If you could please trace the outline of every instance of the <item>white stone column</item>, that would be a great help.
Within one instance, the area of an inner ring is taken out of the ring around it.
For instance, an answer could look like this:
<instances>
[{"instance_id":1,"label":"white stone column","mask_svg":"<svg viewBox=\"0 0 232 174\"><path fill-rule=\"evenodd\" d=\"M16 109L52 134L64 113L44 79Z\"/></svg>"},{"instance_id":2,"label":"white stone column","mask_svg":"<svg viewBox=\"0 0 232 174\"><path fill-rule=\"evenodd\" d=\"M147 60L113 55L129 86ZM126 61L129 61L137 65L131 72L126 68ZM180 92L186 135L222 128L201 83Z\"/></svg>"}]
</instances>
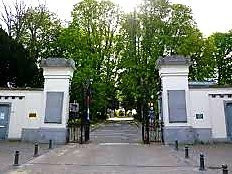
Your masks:
<instances>
[{"instance_id":1,"label":"white stone column","mask_svg":"<svg viewBox=\"0 0 232 174\"><path fill-rule=\"evenodd\" d=\"M191 125L189 101L189 94L188 77L190 61L189 59L181 56L166 56L168 57L160 58L157 62L157 66L161 80L162 90L162 113L164 125L164 130L163 134L165 143L173 143L176 139L180 142L193 142L193 131ZM184 112L184 106L186 110Z\"/></svg>"},{"instance_id":2,"label":"white stone column","mask_svg":"<svg viewBox=\"0 0 232 174\"><path fill-rule=\"evenodd\" d=\"M69 93L71 80L75 69L75 63L72 59L56 58L50 58L42 60L41 65L43 69L44 81L44 110L43 108L44 113L44 117L40 132L41 136L41 141L47 141L50 139L54 139L54 141L62 143L66 140L66 131L67 121L69 113ZM61 106L58 104L62 102Z\"/></svg>"}]
</instances>

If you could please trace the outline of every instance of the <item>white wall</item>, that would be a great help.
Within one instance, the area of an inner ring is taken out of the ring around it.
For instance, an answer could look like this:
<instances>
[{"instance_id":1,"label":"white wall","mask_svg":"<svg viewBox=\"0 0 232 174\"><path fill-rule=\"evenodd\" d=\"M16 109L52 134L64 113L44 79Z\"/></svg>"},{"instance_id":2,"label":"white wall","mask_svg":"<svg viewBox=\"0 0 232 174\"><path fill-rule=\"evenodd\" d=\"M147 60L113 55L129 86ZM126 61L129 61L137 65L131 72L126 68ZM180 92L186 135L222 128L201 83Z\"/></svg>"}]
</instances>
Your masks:
<instances>
[{"instance_id":1,"label":"white wall","mask_svg":"<svg viewBox=\"0 0 232 174\"><path fill-rule=\"evenodd\" d=\"M211 120L209 110L209 98L208 94L209 90L207 89L190 89L190 119L191 125L195 128L211 128ZM203 114L203 119L196 119L196 114Z\"/></svg>"},{"instance_id":2,"label":"white wall","mask_svg":"<svg viewBox=\"0 0 232 174\"><path fill-rule=\"evenodd\" d=\"M195 128L212 128L212 138L219 139L223 139L227 138L226 126L224 102L227 101L232 101L232 98L228 98L228 94L232 94L232 88L207 88L203 89L190 89L190 106L191 112L192 126ZM196 119L196 113L202 113L204 114L204 118L203 120L199 119ZM224 96L222 99L219 95L219 94L223 94ZM215 98L212 97L212 94L216 94Z\"/></svg>"},{"instance_id":3,"label":"white wall","mask_svg":"<svg viewBox=\"0 0 232 174\"><path fill-rule=\"evenodd\" d=\"M226 125L225 114L225 101L231 101L232 103L232 98L228 98L228 94L232 94L232 88L195 88L189 88L188 77L189 70L187 65L182 65L174 64L170 65L168 64L159 66L159 74L161 79L162 87L162 113L163 117L164 125L168 127L169 126L173 127L174 126L190 126L194 128L210 128L212 131L212 138L219 139L226 139L227 137ZM186 94L187 123L169 123L168 98L167 90L185 90ZM203 114L203 119L197 119L195 114ZM212 96L213 94L217 96L214 99ZM222 94L225 97L221 97Z\"/></svg>"},{"instance_id":4,"label":"white wall","mask_svg":"<svg viewBox=\"0 0 232 174\"><path fill-rule=\"evenodd\" d=\"M44 115L42 111L43 99L43 92L42 90L38 91L31 90L27 89L29 90L0 90L0 96L2 96L0 100L1 104L5 103L10 104L11 108L10 107L9 123L8 138L11 139L19 139L21 138L22 128L39 128L44 119ZM29 118L29 113L36 113L37 117L35 118ZM7 99L4 98L4 96L14 96L17 98L13 99L10 97ZM20 99L16 96L24 96L22 97L24 98Z\"/></svg>"},{"instance_id":5,"label":"white wall","mask_svg":"<svg viewBox=\"0 0 232 174\"><path fill-rule=\"evenodd\" d=\"M45 81L44 82L44 89L40 89L34 90L29 88L27 89L0 89L0 97L1 95L0 103L5 103L10 104L11 107L10 116L8 136L9 139L20 139L22 134L22 129L25 128L29 129L50 128L62 128L60 129L66 128L69 111L69 96L70 80L72 79L73 73L75 68L71 66L64 65L57 63L57 59L51 60L49 61L55 61L49 66L43 66L43 73ZM44 123L45 112L46 106L46 100L47 92L64 92L63 101L62 116L62 120L61 124L57 123ZM29 113L36 113L36 117L29 118ZM23 97L21 101L17 96ZM10 96L17 97L13 100ZM4 96L9 96L7 100Z\"/></svg>"}]
</instances>

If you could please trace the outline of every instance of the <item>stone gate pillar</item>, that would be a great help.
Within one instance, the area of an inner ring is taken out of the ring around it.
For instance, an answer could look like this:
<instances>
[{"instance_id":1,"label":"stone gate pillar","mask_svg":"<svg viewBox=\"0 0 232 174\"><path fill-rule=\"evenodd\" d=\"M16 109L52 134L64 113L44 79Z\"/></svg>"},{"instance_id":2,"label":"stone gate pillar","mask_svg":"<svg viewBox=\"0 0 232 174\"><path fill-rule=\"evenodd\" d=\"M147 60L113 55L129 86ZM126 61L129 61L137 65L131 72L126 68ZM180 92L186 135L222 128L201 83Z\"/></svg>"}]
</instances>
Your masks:
<instances>
[{"instance_id":1,"label":"stone gate pillar","mask_svg":"<svg viewBox=\"0 0 232 174\"><path fill-rule=\"evenodd\" d=\"M190 116L189 101L188 75L189 71L190 59L180 56L168 56L166 57L159 58L157 62L157 66L161 80L162 90L161 88L162 106L161 108L162 112L162 118L164 123L164 127L163 132L164 137L163 137L166 144L174 143L176 139L180 142L186 142L190 143L194 141L194 136L189 117Z\"/></svg>"},{"instance_id":2,"label":"stone gate pillar","mask_svg":"<svg viewBox=\"0 0 232 174\"><path fill-rule=\"evenodd\" d=\"M44 117L43 122L41 126L40 132L41 138L40 136L40 141L47 142L50 138L59 143L65 143L66 139L67 130L66 129L69 112L69 92L71 80L73 76L73 73L75 69L75 63L72 59L56 58L48 58L42 60L41 65L43 69L44 81Z\"/></svg>"}]
</instances>

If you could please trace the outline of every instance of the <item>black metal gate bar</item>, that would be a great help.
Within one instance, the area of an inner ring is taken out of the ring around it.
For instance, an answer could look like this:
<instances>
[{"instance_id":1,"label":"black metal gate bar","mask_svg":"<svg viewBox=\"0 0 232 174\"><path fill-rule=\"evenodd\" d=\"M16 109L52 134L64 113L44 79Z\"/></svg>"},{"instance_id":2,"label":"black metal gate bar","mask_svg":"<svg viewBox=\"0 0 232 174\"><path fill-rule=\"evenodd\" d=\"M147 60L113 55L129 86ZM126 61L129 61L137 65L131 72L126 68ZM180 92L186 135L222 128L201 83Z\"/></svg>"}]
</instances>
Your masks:
<instances>
[{"instance_id":1,"label":"black metal gate bar","mask_svg":"<svg viewBox=\"0 0 232 174\"><path fill-rule=\"evenodd\" d=\"M150 133L150 141L153 142L159 142L163 143L163 125L162 121L158 120L153 120L155 121L150 122L150 131L149 129Z\"/></svg>"}]
</instances>

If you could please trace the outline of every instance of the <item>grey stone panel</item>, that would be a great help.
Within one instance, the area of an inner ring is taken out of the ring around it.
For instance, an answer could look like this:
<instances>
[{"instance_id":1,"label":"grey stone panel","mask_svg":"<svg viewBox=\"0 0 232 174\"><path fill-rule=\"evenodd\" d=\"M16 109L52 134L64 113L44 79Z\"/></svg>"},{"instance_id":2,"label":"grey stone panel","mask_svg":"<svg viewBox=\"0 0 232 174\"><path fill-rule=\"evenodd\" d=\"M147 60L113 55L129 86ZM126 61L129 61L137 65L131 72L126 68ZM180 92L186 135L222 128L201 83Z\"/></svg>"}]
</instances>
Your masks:
<instances>
[{"instance_id":1,"label":"grey stone panel","mask_svg":"<svg viewBox=\"0 0 232 174\"><path fill-rule=\"evenodd\" d=\"M232 141L228 138L214 138L214 140L213 138L211 142L216 143L232 143Z\"/></svg>"},{"instance_id":2,"label":"grey stone panel","mask_svg":"<svg viewBox=\"0 0 232 174\"><path fill-rule=\"evenodd\" d=\"M46 106L45 111L45 118L44 122L47 123L54 123L61 124L62 122L62 116L63 104L64 92L47 92Z\"/></svg>"},{"instance_id":3,"label":"grey stone panel","mask_svg":"<svg viewBox=\"0 0 232 174\"><path fill-rule=\"evenodd\" d=\"M25 127L22 131L22 141L35 142L43 143L47 143L50 141L48 140L53 140L54 143L59 144L64 144L66 143L67 133L67 129L63 128L48 128L30 129L25 129Z\"/></svg>"},{"instance_id":4,"label":"grey stone panel","mask_svg":"<svg viewBox=\"0 0 232 174\"><path fill-rule=\"evenodd\" d=\"M23 127L22 132L22 141L35 142L39 142L40 137L40 133L39 129L24 129Z\"/></svg>"},{"instance_id":5,"label":"grey stone panel","mask_svg":"<svg viewBox=\"0 0 232 174\"><path fill-rule=\"evenodd\" d=\"M212 141L212 129L210 128L194 128L195 140L195 141L200 142L208 142Z\"/></svg>"},{"instance_id":6,"label":"grey stone panel","mask_svg":"<svg viewBox=\"0 0 232 174\"><path fill-rule=\"evenodd\" d=\"M195 139L194 135L194 131L192 127L188 126L181 126L177 127L164 127L163 131L164 139L165 144L174 144L175 140L178 140L179 143L184 143L193 144Z\"/></svg>"},{"instance_id":7,"label":"grey stone panel","mask_svg":"<svg viewBox=\"0 0 232 174\"><path fill-rule=\"evenodd\" d=\"M75 66L75 61L73 59L57 58L48 58L46 59L42 59L40 66L43 67L73 67L71 68L76 69Z\"/></svg>"},{"instance_id":8,"label":"grey stone panel","mask_svg":"<svg viewBox=\"0 0 232 174\"><path fill-rule=\"evenodd\" d=\"M185 90L168 90L168 102L169 118L169 122L171 123L175 123L179 122L180 123L187 123L186 103L185 94Z\"/></svg>"}]
</instances>

